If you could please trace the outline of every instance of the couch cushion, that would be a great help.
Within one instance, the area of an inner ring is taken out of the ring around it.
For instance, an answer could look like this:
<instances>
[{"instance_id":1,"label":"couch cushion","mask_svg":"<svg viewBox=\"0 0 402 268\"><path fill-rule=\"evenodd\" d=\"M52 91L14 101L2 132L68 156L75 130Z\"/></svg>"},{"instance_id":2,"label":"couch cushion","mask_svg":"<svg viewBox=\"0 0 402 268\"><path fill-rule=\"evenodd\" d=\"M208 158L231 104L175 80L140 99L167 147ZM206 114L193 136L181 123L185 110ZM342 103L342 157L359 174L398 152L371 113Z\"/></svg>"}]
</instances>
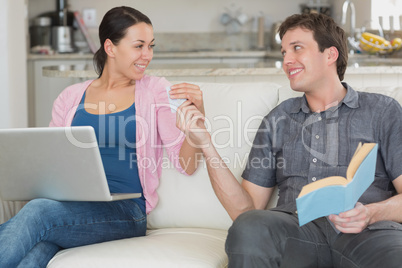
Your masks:
<instances>
[{"instance_id":1,"label":"couch cushion","mask_svg":"<svg viewBox=\"0 0 402 268\"><path fill-rule=\"evenodd\" d=\"M1 224L7 221L17 214L27 202L21 201L2 201L0 198L0 224Z\"/></svg>"},{"instance_id":2,"label":"couch cushion","mask_svg":"<svg viewBox=\"0 0 402 268\"><path fill-rule=\"evenodd\" d=\"M256 132L263 117L276 106L278 99L278 84L268 83L247 83L229 84L207 83L197 83L203 91L206 114L206 124L211 133L212 139L216 146L218 151L227 163L229 167L239 181L243 170ZM150 214L148 218L148 228L191 227L221 229L226 229L231 225L232 221L216 197L211 185L204 162L193 176L188 177L180 174L171 167L164 168L158 190L159 202L157 206Z\"/></svg>"},{"instance_id":3,"label":"couch cushion","mask_svg":"<svg viewBox=\"0 0 402 268\"><path fill-rule=\"evenodd\" d=\"M76 268L83 267L87 268L94 267L141 267L145 268L166 267L184 268L191 267L215 267L219 268L223 267L227 267L227 257L224 249L224 245L227 234L225 230L217 230L182 228L177 229L171 228L172 229L155 230L151 231L144 237L119 240L64 250L58 253L48 264L48 268L53 268L72 267Z\"/></svg>"},{"instance_id":4,"label":"couch cushion","mask_svg":"<svg viewBox=\"0 0 402 268\"><path fill-rule=\"evenodd\" d=\"M288 99L291 98L303 96L304 93L302 92L298 92L291 89L290 86L282 86L278 91L279 97L278 104L282 103L283 101Z\"/></svg>"},{"instance_id":5,"label":"couch cushion","mask_svg":"<svg viewBox=\"0 0 402 268\"><path fill-rule=\"evenodd\" d=\"M402 87L365 87L361 88L355 88L355 90L360 91L375 93L379 93L384 95L389 96L395 99L401 104L402 104Z\"/></svg>"}]
</instances>

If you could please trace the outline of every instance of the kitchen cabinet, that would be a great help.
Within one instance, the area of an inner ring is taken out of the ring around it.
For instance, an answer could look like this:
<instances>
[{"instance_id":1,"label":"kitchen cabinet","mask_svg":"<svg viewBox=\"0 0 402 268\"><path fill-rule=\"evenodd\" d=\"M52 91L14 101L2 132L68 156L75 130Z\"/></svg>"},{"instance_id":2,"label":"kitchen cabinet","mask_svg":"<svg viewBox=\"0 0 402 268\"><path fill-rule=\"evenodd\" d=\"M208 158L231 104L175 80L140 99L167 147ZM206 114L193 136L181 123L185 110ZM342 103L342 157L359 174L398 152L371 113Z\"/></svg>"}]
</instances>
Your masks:
<instances>
[{"instance_id":1,"label":"kitchen cabinet","mask_svg":"<svg viewBox=\"0 0 402 268\"><path fill-rule=\"evenodd\" d=\"M219 63L221 62L219 58L153 58L151 62L152 65L161 64L214 64Z\"/></svg>"},{"instance_id":2,"label":"kitchen cabinet","mask_svg":"<svg viewBox=\"0 0 402 268\"><path fill-rule=\"evenodd\" d=\"M253 64L259 62L260 62L265 59L262 57L240 57L242 58L234 57L221 57L201 58L195 57L193 58L189 57L187 58L155 58L152 60L152 64L207 64L216 64L220 63L239 64L248 63Z\"/></svg>"},{"instance_id":3,"label":"kitchen cabinet","mask_svg":"<svg viewBox=\"0 0 402 268\"><path fill-rule=\"evenodd\" d=\"M28 123L30 127L44 127L48 126L51 119L52 106L54 101L64 88L70 85L86 80L86 78L60 78L44 77L42 74L42 67L47 66L59 65L63 64L67 65L88 64L92 65L92 58L88 58L86 59L28 59L28 66Z\"/></svg>"}]
</instances>

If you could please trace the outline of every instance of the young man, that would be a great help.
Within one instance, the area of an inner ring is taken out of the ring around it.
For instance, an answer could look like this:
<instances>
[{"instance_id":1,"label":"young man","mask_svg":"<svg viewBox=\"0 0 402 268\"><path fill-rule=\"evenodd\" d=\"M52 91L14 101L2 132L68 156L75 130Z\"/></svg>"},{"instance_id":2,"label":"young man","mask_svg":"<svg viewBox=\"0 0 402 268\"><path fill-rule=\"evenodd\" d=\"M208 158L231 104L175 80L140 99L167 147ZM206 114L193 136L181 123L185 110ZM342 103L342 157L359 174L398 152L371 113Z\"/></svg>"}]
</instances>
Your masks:
<instances>
[{"instance_id":1,"label":"young man","mask_svg":"<svg viewBox=\"0 0 402 268\"><path fill-rule=\"evenodd\" d=\"M219 199L234 221L227 238L226 249L229 259L229 267L398 267L402 264L402 216L402 126L402 109L397 101L382 95L356 92L342 80L347 64L347 44L344 32L330 17L317 14L289 16L279 29L282 40L283 68L293 90L303 92L305 96L287 100L274 109L265 117L255 138L248 165L243 174L243 180L241 186L224 164L212 144L210 135L199 121L194 121L181 129L191 133L188 137L195 143L201 146L206 160L212 185ZM374 142L379 144L375 180L353 209L339 214L321 218L299 227L295 201L302 187L311 182L333 175L345 176L347 167L359 142ZM277 208L265 210L275 186L279 187L279 198ZM264 159L272 161L279 160L283 165L272 168L258 166ZM197 111L182 111L198 118ZM222 161L218 166L216 159Z\"/></svg>"}]
</instances>

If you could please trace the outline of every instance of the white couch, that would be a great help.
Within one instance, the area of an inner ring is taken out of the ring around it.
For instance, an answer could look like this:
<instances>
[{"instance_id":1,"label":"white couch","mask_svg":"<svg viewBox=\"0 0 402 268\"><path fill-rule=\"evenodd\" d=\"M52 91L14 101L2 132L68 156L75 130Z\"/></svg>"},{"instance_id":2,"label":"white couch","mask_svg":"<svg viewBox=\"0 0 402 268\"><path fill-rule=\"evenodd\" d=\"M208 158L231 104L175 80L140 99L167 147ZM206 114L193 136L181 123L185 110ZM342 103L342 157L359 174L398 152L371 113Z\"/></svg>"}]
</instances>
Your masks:
<instances>
[{"instance_id":1,"label":"white couch","mask_svg":"<svg viewBox=\"0 0 402 268\"><path fill-rule=\"evenodd\" d=\"M227 257L224 250L224 245L228 229L232 221L219 202L214 193L210 183L205 165L201 165L194 175L189 177L180 174L165 163L158 192L160 197L159 203L155 210L148 216L148 231L145 237L120 240L87 246L64 250L58 253L50 262L48 267L52 268L67 267L153 267L227 267ZM237 83L229 84L207 83L195 83L200 85L204 93L204 99L207 116L207 124L212 134L212 138L219 152L235 175L240 180L255 133L263 117L280 102L292 96L301 95L290 90L287 86L283 87L272 83ZM13 215L22 207L23 203L19 202L0 202L3 206L0 210L0 222L4 221ZM402 104L402 88L389 88L373 88L357 89L373 92L380 92L394 97ZM277 201L274 197L269 206Z\"/></svg>"}]
</instances>

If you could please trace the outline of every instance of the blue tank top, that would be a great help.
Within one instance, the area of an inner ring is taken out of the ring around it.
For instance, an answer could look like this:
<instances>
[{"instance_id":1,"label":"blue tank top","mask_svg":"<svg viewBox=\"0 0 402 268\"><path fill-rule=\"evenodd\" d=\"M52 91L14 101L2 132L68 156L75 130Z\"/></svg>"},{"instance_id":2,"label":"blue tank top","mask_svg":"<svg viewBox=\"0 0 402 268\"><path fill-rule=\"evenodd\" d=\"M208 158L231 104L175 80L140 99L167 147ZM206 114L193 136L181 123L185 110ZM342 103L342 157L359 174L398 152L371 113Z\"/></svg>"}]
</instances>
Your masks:
<instances>
[{"instance_id":1,"label":"blue tank top","mask_svg":"<svg viewBox=\"0 0 402 268\"><path fill-rule=\"evenodd\" d=\"M85 92L78 107L72 122L72 126L91 126L94 128L98 143L103 164L109 187L111 193L121 193L138 192L142 194L141 198L133 199L137 203L145 214L145 201L141 184L139 178L136 153L136 139L135 102L127 109L119 112L108 114L92 114L87 112L84 107L86 92Z\"/></svg>"}]
</instances>

